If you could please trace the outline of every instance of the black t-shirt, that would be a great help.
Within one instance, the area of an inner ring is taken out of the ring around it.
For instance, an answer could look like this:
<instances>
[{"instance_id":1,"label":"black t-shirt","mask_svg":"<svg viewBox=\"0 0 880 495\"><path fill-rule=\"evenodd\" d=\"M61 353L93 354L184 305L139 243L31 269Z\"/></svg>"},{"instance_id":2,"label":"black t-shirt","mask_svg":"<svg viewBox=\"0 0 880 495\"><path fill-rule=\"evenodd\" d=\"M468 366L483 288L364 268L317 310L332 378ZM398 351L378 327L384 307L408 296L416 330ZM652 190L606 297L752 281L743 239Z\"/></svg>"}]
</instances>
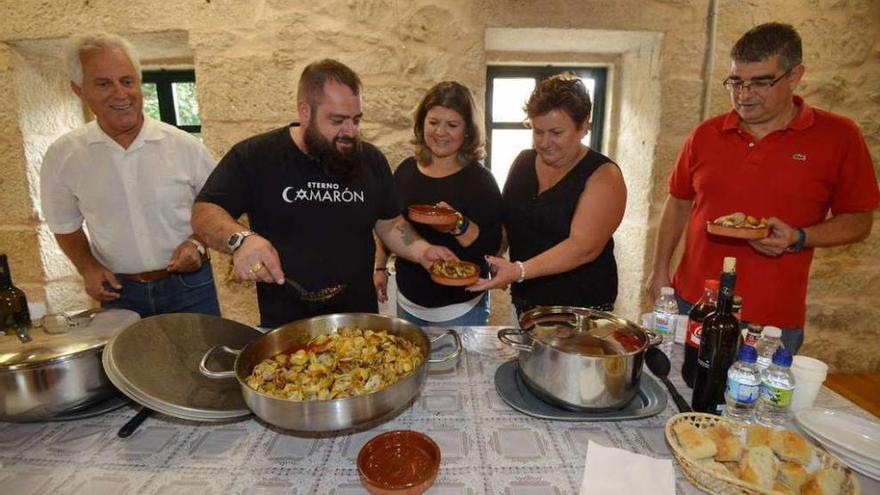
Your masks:
<instances>
[{"instance_id":1,"label":"black t-shirt","mask_svg":"<svg viewBox=\"0 0 880 495\"><path fill-rule=\"evenodd\" d=\"M473 262L482 267L484 276L488 272L484 255L496 255L501 243L501 194L495 179L489 171L478 163L474 163L447 177L435 178L424 175L419 170L414 158L410 157L402 162L394 173L394 184L404 215L408 216L408 207L413 204L433 204L444 201L478 225L480 230L478 238L468 247L462 247L452 235L440 232L426 225L411 222L416 231L429 243L449 247L460 259ZM430 278L430 274L420 265L398 257L396 264L398 290L409 300L422 306L435 308L466 301L474 298L476 294L459 287L452 287L436 284Z\"/></svg>"},{"instance_id":2,"label":"black t-shirt","mask_svg":"<svg viewBox=\"0 0 880 495\"><path fill-rule=\"evenodd\" d=\"M551 248L568 238L575 209L588 179L598 167L612 161L605 156L592 150L554 186L538 195L538 182L535 166L537 154L534 150L525 150L519 154L511 168L503 193L503 213L510 246L510 260L525 261ZM566 272L527 280L522 283L512 285L513 300L519 310L526 309L538 305L564 305L611 310L616 299L618 285L617 268L613 252L614 244L611 238L596 259Z\"/></svg>"},{"instance_id":3,"label":"black t-shirt","mask_svg":"<svg viewBox=\"0 0 880 495\"><path fill-rule=\"evenodd\" d=\"M284 127L245 140L235 145L222 159L195 200L212 203L224 208L234 219L248 213L252 230L269 240L278 252L285 275L297 281L308 290L317 290L339 283L349 284L345 290L325 304L304 302L286 285L257 283L257 291L262 327L275 327L293 320L314 315L343 312L378 312L378 306L372 279L375 248L372 233L377 220L394 218L399 212L393 188L390 168L384 155L370 143L363 143L363 160L355 178L345 184L329 178L317 161L300 150L289 135L290 127Z\"/></svg>"}]
</instances>

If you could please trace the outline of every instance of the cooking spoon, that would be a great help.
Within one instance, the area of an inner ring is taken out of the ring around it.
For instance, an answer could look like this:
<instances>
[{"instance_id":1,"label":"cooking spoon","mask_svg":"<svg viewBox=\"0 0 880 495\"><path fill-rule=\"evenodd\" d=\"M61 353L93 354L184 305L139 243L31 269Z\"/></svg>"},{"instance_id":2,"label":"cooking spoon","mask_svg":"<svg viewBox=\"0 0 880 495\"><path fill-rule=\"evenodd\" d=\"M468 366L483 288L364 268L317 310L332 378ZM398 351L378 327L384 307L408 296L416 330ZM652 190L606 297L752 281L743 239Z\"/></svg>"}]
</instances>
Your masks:
<instances>
[{"instance_id":1,"label":"cooking spoon","mask_svg":"<svg viewBox=\"0 0 880 495\"><path fill-rule=\"evenodd\" d=\"M320 302L328 300L334 297L344 290L347 286L347 284L339 284L324 288L317 291L309 291L292 279L285 277L286 284L296 290L299 294L302 300L312 302Z\"/></svg>"},{"instance_id":2,"label":"cooking spoon","mask_svg":"<svg viewBox=\"0 0 880 495\"><path fill-rule=\"evenodd\" d=\"M142 406L138 413L121 427L117 434L121 438L126 438L132 434L153 412L152 410L146 407Z\"/></svg>"},{"instance_id":3,"label":"cooking spoon","mask_svg":"<svg viewBox=\"0 0 880 495\"><path fill-rule=\"evenodd\" d=\"M645 361L650 371L662 381L670 393L680 412L692 412L691 408L667 377L671 368L671 364L666 354L656 347L651 347L645 351Z\"/></svg>"}]
</instances>

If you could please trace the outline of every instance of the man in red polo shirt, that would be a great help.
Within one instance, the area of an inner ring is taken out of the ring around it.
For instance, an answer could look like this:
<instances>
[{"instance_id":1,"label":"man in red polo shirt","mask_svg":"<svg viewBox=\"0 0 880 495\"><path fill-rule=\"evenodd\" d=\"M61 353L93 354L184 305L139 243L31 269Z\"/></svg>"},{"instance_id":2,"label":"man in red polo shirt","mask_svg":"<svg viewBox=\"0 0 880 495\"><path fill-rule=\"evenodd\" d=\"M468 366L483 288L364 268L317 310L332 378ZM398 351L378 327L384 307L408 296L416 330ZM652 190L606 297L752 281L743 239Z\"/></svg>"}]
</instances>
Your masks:
<instances>
[{"instance_id":1,"label":"man in red polo shirt","mask_svg":"<svg viewBox=\"0 0 880 495\"><path fill-rule=\"evenodd\" d=\"M662 286L670 285L670 259L683 231L687 228L685 251L672 279L682 314L701 296L705 278L718 278L725 255L737 258L737 293L743 297L742 320L783 328L783 344L795 354L803 341L807 284L814 248L843 245L863 240L870 234L874 211L880 204L880 194L869 151L857 126L849 119L812 107L794 93L804 73L800 35L789 24L767 23L756 27L744 34L732 48L730 75L723 83L730 93L734 111L710 119L697 127L685 142L669 180L669 193L662 213L648 288L656 298ZM768 217L770 236L753 242L707 234L705 223L737 210L758 218Z\"/></svg>"}]
</instances>

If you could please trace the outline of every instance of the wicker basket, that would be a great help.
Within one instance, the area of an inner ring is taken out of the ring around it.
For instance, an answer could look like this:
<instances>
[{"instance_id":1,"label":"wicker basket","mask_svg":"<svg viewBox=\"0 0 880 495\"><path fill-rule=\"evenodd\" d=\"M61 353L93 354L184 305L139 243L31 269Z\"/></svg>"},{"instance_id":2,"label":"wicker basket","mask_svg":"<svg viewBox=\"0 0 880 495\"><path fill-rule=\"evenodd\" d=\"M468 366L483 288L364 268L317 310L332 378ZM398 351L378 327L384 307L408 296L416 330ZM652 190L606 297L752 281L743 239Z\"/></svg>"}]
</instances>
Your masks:
<instances>
[{"instance_id":1,"label":"wicker basket","mask_svg":"<svg viewBox=\"0 0 880 495\"><path fill-rule=\"evenodd\" d=\"M703 429L720 424L735 432L741 431L745 425L726 418L704 413L683 413L674 416L666 423L665 430L666 441L670 446L676 460L687 479L695 486L709 493L723 495L781 495L778 491L762 488L754 484L743 481L736 478L711 471L686 457L671 427L682 421L687 422L698 428ZM843 495L860 495L861 491L859 483L855 473L843 463L821 448L813 445L821 468L833 468L843 470L847 474L842 491Z\"/></svg>"}]
</instances>

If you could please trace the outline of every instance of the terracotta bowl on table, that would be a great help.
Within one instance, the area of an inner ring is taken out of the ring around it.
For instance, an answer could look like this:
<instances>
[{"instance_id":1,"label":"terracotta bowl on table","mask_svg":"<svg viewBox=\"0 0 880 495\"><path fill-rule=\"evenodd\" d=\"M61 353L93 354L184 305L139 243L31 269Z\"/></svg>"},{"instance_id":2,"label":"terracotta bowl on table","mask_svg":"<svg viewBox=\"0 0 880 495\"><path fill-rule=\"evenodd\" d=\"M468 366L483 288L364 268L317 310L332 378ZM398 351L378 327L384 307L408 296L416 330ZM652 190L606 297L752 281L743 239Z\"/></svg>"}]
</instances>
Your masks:
<instances>
[{"instance_id":1,"label":"terracotta bowl on table","mask_svg":"<svg viewBox=\"0 0 880 495\"><path fill-rule=\"evenodd\" d=\"M439 206L423 204L415 204L408 207L409 216L409 220L413 222L429 225L440 226L447 226L454 227L458 220L458 217L454 209Z\"/></svg>"},{"instance_id":2,"label":"terracotta bowl on table","mask_svg":"<svg viewBox=\"0 0 880 495\"><path fill-rule=\"evenodd\" d=\"M435 442L425 434L410 430L394 430L379 435L373 438L362 447L357 458L358 471L362 483L369 493L376 495L420 495L433 485L438 473L441 457L440 449Z\"/></svg>"},{"instance_id":3,"label":"terracotta bowl on table","mask_svg":"<svg viewBox=\"0 0 880 495\"><path fill-rule=\"evenodd\" d=\"M707 230L710 234L727 237L750 240L765 239L769 234L769 226L759 227L733 227L716 224L712 222L707 222Z\"/></svg>"}]
</instances>

